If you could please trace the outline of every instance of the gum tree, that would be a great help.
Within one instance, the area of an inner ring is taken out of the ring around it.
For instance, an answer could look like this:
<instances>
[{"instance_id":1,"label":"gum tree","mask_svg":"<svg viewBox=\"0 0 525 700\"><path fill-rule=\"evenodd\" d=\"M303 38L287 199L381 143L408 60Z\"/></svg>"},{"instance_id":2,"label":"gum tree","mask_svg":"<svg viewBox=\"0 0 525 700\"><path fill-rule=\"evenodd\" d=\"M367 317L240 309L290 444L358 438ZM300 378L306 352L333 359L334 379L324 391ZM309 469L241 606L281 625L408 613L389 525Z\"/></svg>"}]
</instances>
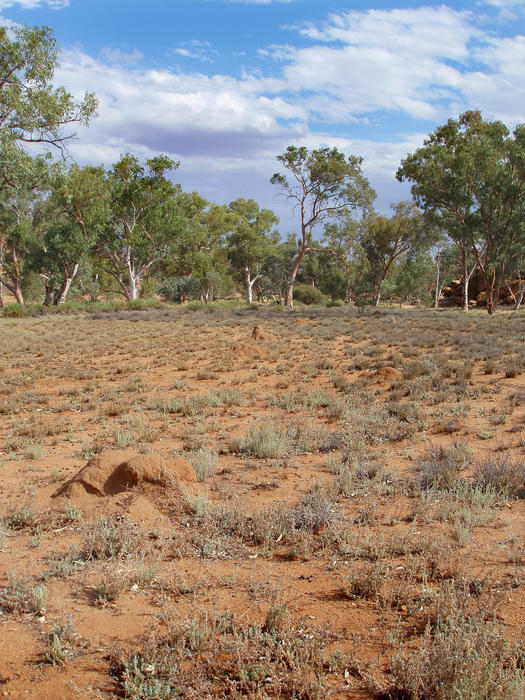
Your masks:
<instances>
[{"instance_id":1,"label":"gum tree","mask_svg":"<svg viewBox=\"0 0 525 700\"><path fill-rule=\"evenodd\" d=\"M208 301L222 284L225 278L227 260L226 249L223 244L224 238L229 228L231 215L225 205L212 205L196 191L189 193L180 191L175 200L173 233L168 254L163 264L163 271L170 276L186 277L198 281L200 296L203 301ZM188 294L184 292L182 298L183 302L187 302ZM192 283L188 283L188 290L192 288Z\"/></svg>"},{"instance_id":2,"label":"gum tree","mask_svg":"<svg viewBox=\"0 0 525 700\"><path fill-rule=\"evenodd\" d=\"M298 251L293 260L289 270L284 305L293 306L293 286L303 258L312 249L313 235L315 227L346 211L366 210L376 195L361 171L362 158L352 155L347 157L335 148L323 148L310 151L305 147L289 146L284 154L277 156L277 160L283 165L287 173L275 173L271 179L272 184L279 185L282 195L292 201L299 212L300 230L298 241Z\"/></svg>"},{"instance_id":3,"label":"gum tree","mask_svg":"<svg viewBox=\"0 0 525 700\"><path fill-rule=\"evenodd\" d=\"M35 232L35 213L50 188L52 167L47 158L40 156L33 158L24 152L19 150L16 160L17 166L0 190L0 305L3 305L3 285L11 292L19 304L23 304L22 277L26 257L32 245Z\"/></svg>"},{"instance_id":4,"label":"gum tree","mask_svg":"<svg viewBox=\"0 0 525 700\"><path fill-rule=\"evenodd\" d=\"M410 202L401 202L393 206L394 212L393 217L372 216L366 221L364 233L361 238L361 246L364 251L369 264L374 282L375 293L374 300L375 306L379 306L382 286L391 271L394 264L404 255L417 253L425 247L430 247L429 233L422 215L414 204Z\"/></svg>"},{"instance_id":5,"label":"gum tree","mask_svg":"<svg viewBox=\"0 0 525 700\"><path fill-rule=\"evenodd\" d=\"M93 249L100 234L109 218L109 188L103 168L90 166L82 167L74 165L68 170L60 168L54 178L51 192L42 208L40 227L40 252L35 251L36 260L41 262L40 276L46 281L46 304L52 301L58 305L64 303L85 258Z\"/></svg>"},{"instance_id":6,"label":"gum tree","mask_svg":"<svg viewBox=\"0 0 525 700\"><path fill-rule=\"evenodd\" d=\"M525 242L525 125L518 125L512 134L501 121L486 122L478 111L467 111L456 120L451 119L433 132L420 148L403 160L397 174L398 179L412 182L412 194L418 204L428 212L459 246L465 262L470 252L484 280L488 314L495 312L501 284L505 281L514 252L519 250L522 258Z\"/></svg>"},{"instance_id":7,"label":"gum tree","mask_svg":"<svg viewBox=\"0 0 525 700\"><path fill-rule=\"evenodd\" d=\"M322 241L325 247L321 252L332 256L340 268L344 271L345 283L345 300L350 301L352 297L352 274L355 258L363 221L357 220L351 216L347 215L343 215L338 222L329 222L325 227Z\"/></svg>"},{"instance_id":8,"label":"gum tree","mask_svg":"<svg viewBox=\"0 0 525 700\"><path fill-rule=\"evenodd\" d=\"M52 31L49 27L0 27L0 192L7 192L6 197L12 204L16 199L20 205L25 200L25 206L19 206L15 216L21 220L11 232L16 234L11 252L17 255L17 248L21 250L28 231L27 202L27 177L21 184L21 178L31 169L30 160L22 148L26 144L40 144L44 147L55 147L64 152L67 140L75 135L74 126L87 124L96 111L97 101L93 93L87 93L79 103L62 87L54 87L52 83L57 64L59 52ZM2 284L6 284L3 261L5 249L5 229L0 236L0 300L2 289ZM19 301L23 300L18 278L14 280L14 294ZM19 261L11 260L15 277L19 271Z\"/></svg>"},{"instance_id":9,"label":"gum tree","mask_svg":"<svg viewBox=\"0 0 525 700\"><path fill-rule=\"evenodd\" d=\"M262 278L264 261L271 253L274 246L278 241L278 233L272 230L279 220L277 216L269 209L261 209L255 200L239 198L229 204L230 220L230 230L227 236L227 242L228 260L236 274L242 278L244 285L246 301L251 304L253 300L253 288L257 281Z\"/></svg>"},{"instance_id":10,"label":"gum tree","mask_svg":"<svg viewBox=\"0 0 525 700\"><path fill-rule=\"evenodd\" d=\"M144 279L154 266L160 264L168 255L177 224L176 194L181 190L167 179L166 174L178 167L178 163L162 155L147 160L144 168L135 156L127 154L116 163L108 174L110 216L99 239L97 248L103 267L116 280L120 292L129 301L138 297Z\"/></svg>"},{"instance_id":11,"label":"gum tree","mask_svg":"<svg viewBox=\"0 0 525 700\"><path fill-rule=\"evenodd\" d=\"M62 87L55 88L52 83L57 64L59 52L52 31L49 27L23 27L0 27L0 149L1 153L0 178L0 188L12 181L17 169L20 147L27 143L37 143L64 149L65 144L74 134L74 126L87 123L96 111L97 101L93 93L87 93L79 103Z\"/></svg>"}]
</instances>

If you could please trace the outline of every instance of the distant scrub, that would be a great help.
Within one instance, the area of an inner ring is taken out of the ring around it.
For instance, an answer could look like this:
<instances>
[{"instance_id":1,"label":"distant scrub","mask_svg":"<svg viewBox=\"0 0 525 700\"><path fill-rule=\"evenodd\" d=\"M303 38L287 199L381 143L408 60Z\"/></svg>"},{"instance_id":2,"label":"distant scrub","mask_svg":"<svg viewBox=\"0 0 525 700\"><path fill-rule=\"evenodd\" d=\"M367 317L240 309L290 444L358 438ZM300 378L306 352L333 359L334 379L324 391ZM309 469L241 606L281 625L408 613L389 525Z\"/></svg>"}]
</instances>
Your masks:
<instances>
[{"instance_id":1,"label":"distant scrub","mask_svg":"<svg viewBox=\"0 0 525 700\"><path fill-rule=\"evenodd\" d=\"M305 284L296 284L294 287L294 298L297 302L309 305L326 303L327 299L321 291L315 287Z\"/></svg>"},{"instance_id":2,"label":"distant scrub","mask_svg":"<svg viewBox=\"0 0 525 700\"><path fill-rule=\"evenodd\" d=\"M29 316L61 314L98 313L121 311L138 311L162 308L165 303L158 299L152 298L150 299L138 299L127 302L118 300L94 302L94 301L69 302L56 306L45 306L37 304L26 304L22 305L17 303L9 304L0 310L4 318L20 318Z\"/></svg>"}]
</instances>

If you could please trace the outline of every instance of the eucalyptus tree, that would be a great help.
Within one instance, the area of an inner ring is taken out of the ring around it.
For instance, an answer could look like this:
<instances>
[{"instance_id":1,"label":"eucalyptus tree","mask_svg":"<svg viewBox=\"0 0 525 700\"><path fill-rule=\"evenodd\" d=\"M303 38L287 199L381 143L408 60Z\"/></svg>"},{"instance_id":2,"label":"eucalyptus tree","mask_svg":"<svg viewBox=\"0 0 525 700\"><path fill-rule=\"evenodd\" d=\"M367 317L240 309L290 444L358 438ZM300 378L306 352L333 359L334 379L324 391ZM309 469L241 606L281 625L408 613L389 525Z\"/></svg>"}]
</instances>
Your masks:
<instances>
[{"instance_id":1,"label":"eucalyptus tree","mask_svg":"<svg viewBox=\"0 0 525 700\"><path fill-rule=\"evenodd\" d=\"M522 240L517 239L514 243L509 256L509 261L507 267L507 278L505 281L505 286L510 297L512 298L515 311L520 308L525 296L525 252Z\"/></svg>"},{"instance_id":2,"label":"eucalyptus tree","mask_svg":"<svg viewBox=\"0 0 525 700\"><path fill-rule=\"evenodd\" d=\"M107 174L109 190L109 203L110 215L98 240L97 250L102 266L117 283L119 292L129 301L137 298L146 275L167 258L178 224L177 195L180 191L180 187L171 183L166 176L179 165L164 155L157 156L146 161L143 167L136 156L127 154L118 161Z\"/></svg>"},{"instance_id":3,"label":"eucalyptus tree","mask_svg":"<svg viewBox=\"0 0 525 700\"><path fill-rule=\"evenodd\" d=\"M63 152L68 139L75 135L74 128L78 125L86 125L95 113L98 104L93 93L86 93L83 99L78 101L62 87L54 87L52 82L58 63L58 51L52 30L48 27L5 26L0 28L0 189L16 187L20 170L27 160L23 148L25 144L41 144L43 148L55 147Z\"/></svg>"},{"instance_id":4,"label":"eucalyptus tree","mask_svg":"<svg viewBox=\"0 0 525 700\"><path fill-rule=\"evenodd\" d=\"M79 103L62 87L54 88L52 82L58 63L59 52L52 31L49 27L5 26L0 28L0 131L4 146L7 140L17 143L45 143L62 148L66 140L75 135L67 129L76 124L86 124L96 111L97 102L93 93L87 93Z\"/></svg>"},{"instance_id":5,"label":"eucalyptus tree","mask_svg":"<svg viewBox=\"0 0 525 700\"><path fill-rule=\"evenodd\" d=\"M287 239L283 242L277 243L266 257L263 263L261 271L262 275L255 286L258 298L272 298L282 304L285 298L288 285L288 276L291 265L298 252L298 245L295 235L288 235Z\"/></svg>"},{"instance_id":6,"label":"eucalyptus tree","mask_svg":"<svg viewBox=\"0 0 525 700\"><path fill-rule=\"evenodd\" d=\"M39 241L41 250L34 248L34 267L41 266L39 273L46 283L46 303L50 303L52 297L54 303L59 305L64 303L85 257L92 252L99 237L110 216L109 201L109 188L103 168L90 166L82 167L74 165L68 169L58 168L52 183L51 191L40 211Z\"/></svg>"},{"instance_id":7,"label":"eucalyptus tree","mask_svg":"<svg viewBox=\"0 0 525 700\"><path fill-rule=\"evenodd\" d=\"M393 206L394 212L393 216L389 217L373 215L367 219L360 242L369 264L375 288L375 305L379 306L381 295L382 286L395 263L404 255L409 254L413 255L430 246L429 230L423 217L417 207L410 202L401 202Z\"/></svg>"},{"instance_id":8,"label":"eucalyptus tree","mask_svg":"<svg viewBox=\"0 0 525 700\"><path fill-rule=\"evenodd\" d=\"M211 204L197 192L180 192L175 199L176 223L176 234L172 239L170 249L162 267L164 273L170 276L185 277L197 280L201 299L206 301L218 292L227 276L227 256L223 241L230 226L231 214L226 206ZM193 283L188 282L188 285L182 285L182 289L193 289ZM183 291L182 301L186 303L189 293Z\"/></svg>"},{"instance_id":9,"label":"eucalyptus tree","mask_svg":"<svg viewBox=\"0 0 525 700\"><path fill-rule=\"evenodd\" d=\"M350 301L352 296L352 273L356 255L356 250L359 244L363 221L355 218L346 213L334 221L329 223L325 226L322 241L324 248L337 262L344 274L345 280L345 297L346 301Z\"/></svg>"},{"instance_id":10,"label":"eucalyptus tree","mask_svg":"<svg viewBox=\"0 0 525 700\"><path fill-rule=\"evenodd\" d=\"M441 295L444 287L453 281L458 268L461 255L457 245L450 241L448 237L443 235L438 237L432 251L432 258L435 270L434 287L434 309L438 308ZM463 297L462 306L466 303L468 308L468 285L466 289L467 294Z\"/></svg>"},{"instance_id":11,"label":"eucalyptus tree","mask_svg":"<svg viewBox=\"0 0 525 700\"><path fill-rule=\"evenodd\" d=\"M456 120L451 119L432 133L420 148L403 160L397 172L397 179L412 181L412 193L417 203L433 216L463 251L463 258L469 250L483 278L486 290L488 314L495 312L501 284L505 281L512 254L525 248L525 125L518 125L512 134L501 121L484 121L479 111L467 111Z\"/></svg>"},{"instance_id":12,"label":"eucalyptus tree","mask_svg":"<svg viewBox=\"0 0 525 700\"><path fill-rule=\"evenodd\" d=\"M32 245L32 240L35 234L35 212L48 192L53 168L46 157L40 156L33 158L22 151L18 151L16 159L17 167L4 182L0 192L0 303L3 303L3 285L13 294L18 303L23 304L22 278L25 259Z\"/></svg>"},{"instance_id":13,"label":"eucalyptus tree","mask_svg":"<svg viewBox=\"0 0 525 700\"><path fill-rule=\"evenodd\" d=\"M398 298L400 303L404 302L411 303L416 302L419 307L423 303L428 304L432 303L433 299L431 291L434 280L435 266L431 254L426 252L412 256L407 256L401 259L395 268L393 276L393 295Z\"/></svg>"},{"instance_id":14,"label":"eucalyptus tree","mask_svg":"<svg viewBox=\"0 0 525 700\"><path fill-rule=\"evenodd\" d=\"M226 239L228 260L236 275L243 280L246 301L251 304L253 300L253 287L261 278L263 274L263 266L266 259L271 253L279 238L278 232L273 228L279 221L278 217L269 209L261 209L256 201L252 199L239 198L229 204L229 231Z\"/></svg>"},{"instance_id":15,"label":"eucalyptus tree","mask_svg":"<svg viewBox=\"0 0 525 700\"><path fill-rule=\"evenodd\" d=\"M331 219L345 211L367 210L376 196L361 170L362 158L352 155L347 157L335 148L321 148L310 151L305 147L290 146L276 159L287 169L287 174L275 173L270 182L279 186L282 194L293 202L299 211L300 231L298 239L299 244L298 251L292 262L288 275L285 304L289 306L293 305L293 286L303 258L313 248L313 233L316 226Z\"/></svg>"}]
</instances>

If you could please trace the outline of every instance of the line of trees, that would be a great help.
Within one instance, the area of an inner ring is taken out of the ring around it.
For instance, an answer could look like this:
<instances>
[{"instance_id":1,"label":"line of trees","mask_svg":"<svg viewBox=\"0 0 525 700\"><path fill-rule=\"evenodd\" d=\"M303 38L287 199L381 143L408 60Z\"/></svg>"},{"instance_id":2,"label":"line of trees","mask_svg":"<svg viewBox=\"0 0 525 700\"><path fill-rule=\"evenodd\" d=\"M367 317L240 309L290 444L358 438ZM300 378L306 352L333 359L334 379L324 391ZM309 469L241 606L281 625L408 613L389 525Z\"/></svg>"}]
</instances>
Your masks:
<instances>
[{"instance_id":1,"label":"line of trees","mask_svg":"<svg viewBox=\"0 0 525 700\"><path fill-rule=\"evenodd\" d=\"M524 296L525 204L525 126L518 126L511 135L501 122L486 122L478 111L469 111L435 130L418 150L403 160L396 177L412 184L413 201L393 204L391 216L379 215L372 206L376 195L362 172L362 159L331 148L290 147L276 158L281 169L270 180L290 203L297 218L297 232L280 237L276 215L252 199L239 198L227 205L211 204L196 192L188 193L172 181L179 164L163 154L142 162L133 154L124 155L110 168L76 165L44 155L30 156L24 144L35 142L63 151L75 124L86 123L96 114L96 97L89 93L78 103L64 89L51 86L58 53L49 28L0 28L0 286L0 306L7 288L21 305L27 296L47 304L63 304L72 293L96 299L100 294L117 294L130 301L155 288L166 299L183 302L194 296L207 300L240 288L247 302L272 298L290 306L296 298L306 303L327 298L379 305L381 299L438 304L442 288L455 279L462 279L462 306L469 309L469 282L474 274L482 277L488 313L494 313L503 289L518 309Z\"/></svg>"}]
</instances>

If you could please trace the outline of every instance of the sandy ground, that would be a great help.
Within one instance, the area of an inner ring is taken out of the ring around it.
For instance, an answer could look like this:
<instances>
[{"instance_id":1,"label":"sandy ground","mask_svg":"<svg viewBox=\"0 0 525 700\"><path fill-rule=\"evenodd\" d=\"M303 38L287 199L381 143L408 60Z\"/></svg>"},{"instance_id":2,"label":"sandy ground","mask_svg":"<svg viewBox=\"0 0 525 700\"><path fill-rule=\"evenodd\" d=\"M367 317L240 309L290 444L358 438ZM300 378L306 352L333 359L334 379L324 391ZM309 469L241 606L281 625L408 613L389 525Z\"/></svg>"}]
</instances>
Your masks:
<instances>
[{"instance_id":1,"label":"sandy ground","mask_svg":"<svg viewBox=\"0 0 525 700\"><path fill-rule=\"evenodd\" d=\"M230 611L239 629L258 628L319 640L318 662L306 660L290 674L305 679L301 697L316 697L309 676L322 674L320 697L367 698L392 684L392 658L412 653L421 645L425 627L443 601L491 611L508 641L522 639L524 614L523 553L525 502L521 488L525 442L525 315L501 312L493 319L480 312L385 310L379 315L346 309L279 311L213 308L193 311L185 309L0 320L2 352L0 362L0 695L11 697L157 697L148 684L158 671L152 661L132 690L125 660L179 628L177 651L186 697L225 697L224 678L231 674L230 697L300 697L282 671L233 672L231 638L214 628L198 645L180 642L180 630ZM487 488L487 464L496 465L497 480ZM268 620L276 610L282 612L283 626Z\"/></svg>"}]
</instances>

